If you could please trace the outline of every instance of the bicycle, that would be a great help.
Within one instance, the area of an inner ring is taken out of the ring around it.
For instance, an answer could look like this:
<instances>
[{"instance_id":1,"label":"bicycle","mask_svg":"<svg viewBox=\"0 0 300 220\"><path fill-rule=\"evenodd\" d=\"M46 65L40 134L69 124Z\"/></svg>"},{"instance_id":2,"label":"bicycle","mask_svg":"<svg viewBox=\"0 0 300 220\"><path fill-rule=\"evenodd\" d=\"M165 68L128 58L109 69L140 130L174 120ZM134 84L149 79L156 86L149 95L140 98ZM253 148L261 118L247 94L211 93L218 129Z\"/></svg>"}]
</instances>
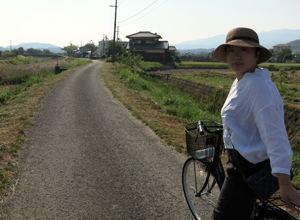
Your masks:
<instances>
[{"instance_id":1,"label":"bicycle","mask_svg":"<svg viewBox=\"0 0 300 220\"><path fill-rule=\"evenodd\" d=\"M223 137L223 126L215 121L211 120L204 120L185 125L187 152L192 156L187 159L183 167L182 174L182 181L184 194L189 208L196 220L207 220L212 219L212 214L220 193L221 188L225 178L225 174L220 155L224 152ZM296 215L300 216L300 207L295 205L296 210L296 214L291 214L285 210L283 200L278 196L273 196L265 201L257 200L252 213L251 220L296 220L298 219Z\"/></svg>"}]
</instances>

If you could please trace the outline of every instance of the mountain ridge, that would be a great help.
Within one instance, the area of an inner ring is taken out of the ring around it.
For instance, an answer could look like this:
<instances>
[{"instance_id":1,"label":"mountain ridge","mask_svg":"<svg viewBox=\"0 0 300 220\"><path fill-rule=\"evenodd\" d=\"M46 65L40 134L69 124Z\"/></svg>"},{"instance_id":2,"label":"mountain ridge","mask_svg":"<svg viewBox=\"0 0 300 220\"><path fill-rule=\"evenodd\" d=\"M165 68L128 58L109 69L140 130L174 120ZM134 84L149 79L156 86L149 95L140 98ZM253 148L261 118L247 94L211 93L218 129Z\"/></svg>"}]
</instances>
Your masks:
<instances>
[{"instance_id":1,"label":"mountain ridge","mask_svg":"<svg viewBox=\"0 0 300 220\"><path fill-rule=\"evenodd\" d=\"M43 49L47 49L51 51L51 52L58 53L62 53L65 51L61 50L61 47L48 43L31 42L29 43L23 43L16 45L9 46L5 47L0 47L1 50L10 50L10 48L15 49L17 49L21 47L26 50L27 49L31 48L43 50Z\"/></svg>"},{"instance_id":2,"label":"mountain ridge","mask_svg":"<svg viewBox=\"0 0 300 220\"><path fill-rule=\"evenodd\" d=\"M300 29L279 29L281 30L276 30L268 31L257 33L259 37L261 45L262 45L269 49L272 49L274 45L281 44L286 44L293 41L300 39ZM177 48L177 50L199 49L208 49L212 50L214 49L225 42L226 34L221 34L223 35L217 35L210 38L204 38L196 40L189 41L185 41L181 43L173 45Z\"/></svg>"}]
</instances>

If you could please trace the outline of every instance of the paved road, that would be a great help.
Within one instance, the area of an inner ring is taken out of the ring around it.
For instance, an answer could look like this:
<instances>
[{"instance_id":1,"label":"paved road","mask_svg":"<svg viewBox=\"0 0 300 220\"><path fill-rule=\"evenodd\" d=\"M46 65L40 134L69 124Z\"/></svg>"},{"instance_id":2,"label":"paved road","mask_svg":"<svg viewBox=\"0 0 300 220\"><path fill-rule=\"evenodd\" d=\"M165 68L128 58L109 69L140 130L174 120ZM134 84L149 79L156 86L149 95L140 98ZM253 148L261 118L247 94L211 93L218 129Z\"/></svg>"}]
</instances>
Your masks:
<instances>
[{"instance_id":1,"label":"paved road","mask_svg":"<svg viewBox=\"0 0 300 220\"><path fill-rule=\"evenodd\" d=\"M34 125L25 131L29 141L26 145L21 157L21 169L17 186L14 194L1 208L0 215L1 219L21 220L28 219L70 219L74 220L113 219L171 219L176 220L193 219L185 202L181 187L181 170L185 157L162 144L160 140L150 129L135 118L131 114L120 102L113 98L101 79L101 62L96 62L71 74L55 86L43 99L43 107L36 116Z\"/></svg>"}]
</instances>

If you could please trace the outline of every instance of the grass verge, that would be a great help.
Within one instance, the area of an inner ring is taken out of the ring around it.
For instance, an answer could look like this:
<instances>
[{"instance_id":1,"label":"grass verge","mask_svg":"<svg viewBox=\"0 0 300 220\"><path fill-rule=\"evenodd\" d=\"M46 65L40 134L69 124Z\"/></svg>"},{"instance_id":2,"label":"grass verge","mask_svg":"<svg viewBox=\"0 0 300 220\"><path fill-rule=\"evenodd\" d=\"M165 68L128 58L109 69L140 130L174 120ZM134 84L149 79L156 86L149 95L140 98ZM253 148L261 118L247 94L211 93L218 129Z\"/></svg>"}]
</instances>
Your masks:
<instances>
[{"instance_id":1,"label":"grass verge","mask_svg":"<svg viewBox=\"0 0 300 220\"><path fill-rule=\"evenodd\" d=\"M154 100L142 93L134 89L129 87L128 85L118 74L114 73L114 69L112 63L104 63L101 73L102 79L104 80L105 84L110 90L115 98L121 101L132 113L132 114L143 122L156 132L167 144L174 146L180 152L184 149L185 143L183 125L184 127L184 122L180 121L174 116L165 113L161 107Z\"/></svg>"},{"instance_id":2,"label":"grass verge","mask_svg":"<svg viewBox=\"0 0 300 220\"><path fill-rule=\"evenodd\" d=\"M26 140L24 136L24 131L26 126L31 124L30 118L31 119L40 107L40 101L43 97L55 84L80 67L78 66L56 75L42 79L37 83L33 84L26 88L21 92L7 100L5 104L0 105L0 181L0 203L2 203L12 190L14 186L16 174L18 166L18 161L17 159L23 144ZM82 65L86 65L86 63L82 63Z\"/></svg>"},{"instance_id":3,"label":"grass verge","mask_svg":"<svg viewBox=\"0 0 300 220\"><path fill-rule=\"evenodd\" d=\"M176 88L150 76L144 76L142 77L135 73L131 73L128 69L121 70L119 74L114 71L114 67L109 63L104 63L101 75L107 87L111 90L112 94L124 104L135 116L146 124L151 128L168 144L175 147L178 152L185 152L185 140L184 125L199 120L199 118L219 118L219 113L213 114L207 110L208 106L197 103L188 95L180 91Z\"/></svg>"}]
</instances>

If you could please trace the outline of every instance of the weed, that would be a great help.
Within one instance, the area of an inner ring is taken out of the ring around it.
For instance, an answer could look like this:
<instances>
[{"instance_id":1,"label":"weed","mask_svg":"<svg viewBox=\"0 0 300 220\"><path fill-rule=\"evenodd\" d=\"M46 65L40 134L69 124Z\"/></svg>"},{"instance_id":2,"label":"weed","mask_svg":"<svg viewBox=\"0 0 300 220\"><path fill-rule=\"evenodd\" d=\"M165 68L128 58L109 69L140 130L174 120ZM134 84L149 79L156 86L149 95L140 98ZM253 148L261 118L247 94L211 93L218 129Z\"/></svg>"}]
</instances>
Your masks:
<instances>
[{"instance_id":1,"label":"weed","mask_svg":"<svg viewBox=\"0 0 300 220\"><path fill-rule=\"evenodd\" d=\"M10 61L18 66L12 65L7 65L3 67L0 67L0 76L1 78L0 85L17 85L9 90L0 92L0 105L4 103L8 100L17 95L32 85L38 83L42 82L46 78L54 76L54 67L55 61L44 63L38 63L36 58L28 58L28 63L14 60ZM65 68L71 68L81 66L87 64L90 60L83 60L72 58L60 61L60 65Z\"/></svg>"},{"instance_id":2,"label":"weed","mask_svg":"<svg viewBox=\"0 0 300 220\"><path fill-rule=\"evenodd\" d=\"M184 61L179 64L177 64L181 67L199 68L208 69L226 69L228 68L228 64L224 63L216 62L196 62Z\"/></svg>"},{"instance_id":3,"label":"weed","mask_svg":"<svg viewBox=\"0 0 300 220\"><path fill-rule=\"evenodd\" d=\"M179 64L177 65L180 67L184 67L204 69L229 69L228 66L229 65L225 63L215 62L197 62L187 61L183 61ZM279 71L281 67L282 68L286 68L286 70L300 70L300 64L296 63L262 63L264 64L259 64L259 67L267 68L271 71Z\"/></svg>"},{"instance_id":4,"label":"weed","mask_svg":"<svg viewBox=\"0 0 300 220\"><path fill-rule=\"evenodd\" d=\"M300 182L300 153L296 152L294 152L293 157L292 170L294 177L294 181L298 182L299 184Z\"/></svg>"},{"instance_id":5,"label":"weed","mask_svg":"<svg viewBox=\"0 0 300 220\"><path fill-rule=\"evenodd\" d=\"M177 116L185 120L196 121L200 118L208 118L215 117L207 111L201 111L200 109L208 110L211 107L205 103L198 103L191 97L185 93L182 92L178 89L169 84L161 82L154 78L145 75L141 75L134 73L130 72L127 68L126 70L121 70L120 73L121 78L129 82L131 87L135 89L144 93L165 109L166 113L173 116Z\"/></svg>"},{"instance_id":6,"label":"weed","mask_svg":"<svg viewBox=\"0 0 300 220\"><path fill-rule=\"evenodd\" d=\"M288 74L285 70L287 69L283 68L280 68L280 69L277 75L276 75L279 80L280 87L283 88L283 82L287 80L288 78Z\"/></svg>"},{"instance_id":7,"label":"weed","mask_svg":"<svg viewBox=\"0 0 300 220\"><path fill-rule=\"evenodd\" d=\"M0 185L3 185L3 183L7 183L9 178L9 175L5 170L1 170L0 173Z\"/></svg>"}]
</instances>

